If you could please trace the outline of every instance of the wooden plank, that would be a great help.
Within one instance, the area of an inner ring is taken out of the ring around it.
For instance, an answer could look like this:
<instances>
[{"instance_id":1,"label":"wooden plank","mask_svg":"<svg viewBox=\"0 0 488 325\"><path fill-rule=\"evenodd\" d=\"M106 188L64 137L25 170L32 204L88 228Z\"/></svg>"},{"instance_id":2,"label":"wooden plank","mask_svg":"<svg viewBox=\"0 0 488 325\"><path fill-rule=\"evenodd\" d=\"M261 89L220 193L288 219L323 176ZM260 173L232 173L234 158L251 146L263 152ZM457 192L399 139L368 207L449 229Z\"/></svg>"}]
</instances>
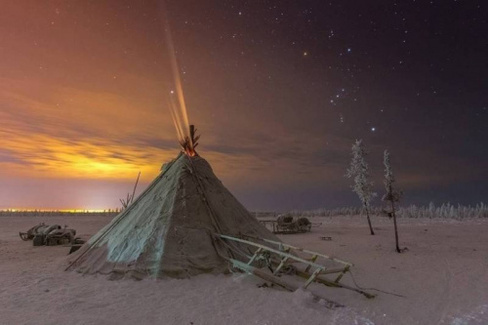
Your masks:
<instances>
[{"instance_id":1,"label":"wooden plank","mask_svg":"<svg viewBox=\"0 0 488 325\"><path fill-rule=\"evenodd\" d=\"M292 249L298 251L308 254L312 255L317 255L323 258L339 263L346 265L353 266L353 264L349 262L343 261L339 259L323 254L322 254L298 247L294 246L284 243L266 239L247 235L245 235L245 237L253 239L261 240L265 242L273 244L279 246Z\"/></svg>"},{"instance_id":2,"label":"wooden plank","mask_svg":"<svg viewBox=\"0 0 488 325\"><path fill-rule=\"evenodd\" d=\"M288 257L288 258L308 265L309 264L316 268L320 269L325 270L325 267L321 265L311 262L299 257L279 250L272 248L253 242L238 238L220 234L216 236L218 236L221 238L230 240L250 245L251 246L263 248L265 250L283 257Z\"/></svg>"}]
</instances>

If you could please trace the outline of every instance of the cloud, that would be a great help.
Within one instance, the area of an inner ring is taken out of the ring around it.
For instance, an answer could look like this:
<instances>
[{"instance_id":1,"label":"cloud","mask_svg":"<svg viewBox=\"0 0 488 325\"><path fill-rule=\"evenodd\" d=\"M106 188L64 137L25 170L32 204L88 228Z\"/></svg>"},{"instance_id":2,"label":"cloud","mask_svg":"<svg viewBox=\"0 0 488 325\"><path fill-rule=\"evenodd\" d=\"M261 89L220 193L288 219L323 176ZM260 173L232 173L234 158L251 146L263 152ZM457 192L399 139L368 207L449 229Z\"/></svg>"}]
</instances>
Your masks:
<instances>
[{"instance_id":1,"label":"cloud","mask_svg":"<svg viewBox=\"0 0 488 325\"><path fill-rule=\"evenodd\" d=\"M2 78L0 82L1 89L0 98L3 108L0 112L0 136L2 144L0 155L1 174L22 177L120 179L133 178L139 169L143 171L143 177L149 177L158 172L161 161L171 158L177 149L177 143L173 139L172 125L165 119L165 115L156 110L154 103L141 103L149 105L140 110L135 100L106 92L92 91L50 86L41 86L37 83Z\"/></svg>"},{"instance_id":2,"label":"cloud","mask_svg":"<svg viewBox=\"0 0 488 325\"><path fill-rule=\"evenodd\" d=\"M0 137L2 145L0 153L0 176L5 179L88 180L97 180L105 183L132 182L140 170L142 174L142 182L148 182L156 176L162 163L173 159L179 151L174 129L169 115L157 98L142 96L138 94L117 94L112 92L60 86L55 84L43 85L38 82L5 78L0 78L0 100L2 107L0 111ZM291 129L274 120L259 121L238 117L224 117L205 114L203 110L196 113L202 135L199 151L211 164L218 177L233 190L249 193L255 189L275 194L278 199L281 193L306 190L349 191L349 182L343 176L350 160L350 148L353 140L323 131L317 135L316 131ZM400 150L392 149L393 161L399 184L405 190L451 184L460 180L475 179L484 172L482 167L459 158L414 148L404 148ZM381 187L383 145L371 146L370 162L377 187ZM469 170L462 166L473 166Z\"/></svg>"},{"instance_id":3,"label":"cloud","mask_svg":"<svg viewBox=\"0 0 488 325\"><path fill-rule=\"evenodd\" d=\"M102 91L92 91L48 85L40 86L39 83L3 78L0 82L2 87L1 100L5 108L0 113L2 124L3 153L0 157L3 174L12 174L24 177L122 179L133 179L138 170L142 170L143 178L147 180L158 172L161 163L174 157L178 151L174 128L164 110L156 101L142 102L138 99ZM305 134L291 134L279 125L267 125L257 132L248 132L245 123L229 137L229 131L216 120L212 120L203 134L201 149L203 154L212 164L214 168L227 182L246 185L250 180L266 184L286 184L327 179L336 179L342 177L336 155L344 145L344 140L330 135L327 141L319 137L310 137Z\"/></svg>"},{"instance_id":4,"label":"cloud","mask_svg":"<svg viewBox=\"0 0 488 325\"><path fill-rule=\"evenodd\" d=\"M76 136L88 134L95 136L109 136L120 139L138 138L158 135L163 138L173 137L174 132L169 117L169 112L156 100L147 100L125 96L104 91L86 90L45 85L41 86L36 81L28 82L5 78L0 80L1 95L3 121L19 131L31 132L36 131L62 136Z\"/></svg>"},{"instance_id":5,"label":"cloud","mask_svg":"<svg viewBox=\"0 0 488 325\"><path fill-rule=\"evenodd\" d=\"M165 151L154 147L147 147L143 150L138 147L113 144L108 139L94 138L86 138L81 140L65 139L42 134L35 134L21 135L0 131L0 135L3 140L3 153L0 157L0 173L4 175L15 175L19 177L41 178L59 178L114 179L133 179L139 170L146 178L157 173L160 159L168 159L174 155L174 150Z\"/></svg>"}]
</instances>

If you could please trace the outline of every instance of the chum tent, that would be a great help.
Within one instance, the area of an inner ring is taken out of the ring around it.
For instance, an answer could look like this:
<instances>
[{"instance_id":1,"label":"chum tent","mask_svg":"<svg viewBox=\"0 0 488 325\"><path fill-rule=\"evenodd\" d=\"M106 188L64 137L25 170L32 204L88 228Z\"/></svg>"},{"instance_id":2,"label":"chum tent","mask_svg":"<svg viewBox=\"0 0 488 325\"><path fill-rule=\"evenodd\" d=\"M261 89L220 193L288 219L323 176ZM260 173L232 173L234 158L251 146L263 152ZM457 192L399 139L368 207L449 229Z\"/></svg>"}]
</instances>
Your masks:
<instances>
[{"instance_id":1,"label":"chum tent","mask_svg":"<svg viewBox=\"0 0 488 325\"><path fill-rule=\"evenodd\" d=\"M218 233L238 237L244 235L279 241L279 239L258 222L234 196L229 192L215 175L209 163L198 155L191 156L182 151L177 158L163 166L161 172L136 200L96 234L74 254L68 268L84 273L93 273L110 274L116 277L128 276L138 278L170 276L180 278L205 273L218 273L227 272L229 268L229 259L246 260L254 253L247 247L238 243L228 243L219 238Z\"/></svg>"}]
</instances>

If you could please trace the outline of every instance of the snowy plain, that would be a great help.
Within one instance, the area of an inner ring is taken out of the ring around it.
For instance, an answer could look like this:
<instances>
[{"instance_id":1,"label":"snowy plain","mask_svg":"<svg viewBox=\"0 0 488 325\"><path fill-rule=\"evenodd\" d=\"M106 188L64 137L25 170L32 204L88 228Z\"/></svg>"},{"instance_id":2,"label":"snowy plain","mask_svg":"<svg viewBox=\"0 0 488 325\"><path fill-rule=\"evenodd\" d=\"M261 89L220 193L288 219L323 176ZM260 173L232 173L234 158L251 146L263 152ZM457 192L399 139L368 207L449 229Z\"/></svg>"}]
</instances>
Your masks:
<instances>
[{"instance_id":1,"label":"snowy plain","mask_svg":"<svg viewBox=\"0 0 488 325\"><path fill-rule=\"evenodd\" d=\"M314 225L311 233L279 236L285 242L353 262L352 274L343 279L344 283L377 289L368 291L379 295L372 300L352 291L315 285L312 290L345 305L345 308L327 309L320 301L316 302L308 291L287 292L272 288L259 288L263 281L244 274L224 275L203 275L184 280L170 279L136 281L132 280L109 281L105 276L85 276L64 270L67 264L68 247L33 247L31 242L22 242L17 234L39 223L68 225L86 238L94 234L112 218L105 217L82 216L78 217L0 217L0 324L233 324L287 325L292 324L488 324L488 219L477 219L458 221L438 219L399 219L400 245L409 249L404 254L394 252L393 223L385 217L374 217L372 221L377 234L370 236L366 222L363 217L312 217ZM330 236L332 241L322 241L320 236Z\"/></svg>"}]
</instances>

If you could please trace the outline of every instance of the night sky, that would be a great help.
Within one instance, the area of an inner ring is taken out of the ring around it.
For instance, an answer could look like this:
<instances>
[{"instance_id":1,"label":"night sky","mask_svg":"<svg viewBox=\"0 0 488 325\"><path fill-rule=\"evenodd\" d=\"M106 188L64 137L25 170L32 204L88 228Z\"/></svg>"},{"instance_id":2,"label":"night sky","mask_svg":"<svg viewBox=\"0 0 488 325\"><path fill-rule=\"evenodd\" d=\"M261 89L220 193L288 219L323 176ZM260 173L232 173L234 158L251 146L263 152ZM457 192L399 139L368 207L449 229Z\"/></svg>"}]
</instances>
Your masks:
<instances>
[{"instance_id":1,"label":"night sky","mask_svg":"<svg viewBox=\"0 0 488 325\"><path fill-rule=\"evenodd\" d=\"M403 204L451 203L474 204L488 199L488 91L488 5L481 1L316 1L168 0L163 7L159 1L3 1L0 11L0 208L61 208L105 209L119 206L119 199L130 192L138 172L142 171L142 190L157 174L162 163L178 155L178 143L165 98L174 87L164 29L169 19L191 122L195 124L202 136L197 152L210 162L222 182L251 210L332 208L360 204L344 175L350 160L350 149L355 139L362 139L370 152L368 158L379 197L382 193L382 151L389 149L398 184L405 192Z\"/></svg>"}]
</instances>

